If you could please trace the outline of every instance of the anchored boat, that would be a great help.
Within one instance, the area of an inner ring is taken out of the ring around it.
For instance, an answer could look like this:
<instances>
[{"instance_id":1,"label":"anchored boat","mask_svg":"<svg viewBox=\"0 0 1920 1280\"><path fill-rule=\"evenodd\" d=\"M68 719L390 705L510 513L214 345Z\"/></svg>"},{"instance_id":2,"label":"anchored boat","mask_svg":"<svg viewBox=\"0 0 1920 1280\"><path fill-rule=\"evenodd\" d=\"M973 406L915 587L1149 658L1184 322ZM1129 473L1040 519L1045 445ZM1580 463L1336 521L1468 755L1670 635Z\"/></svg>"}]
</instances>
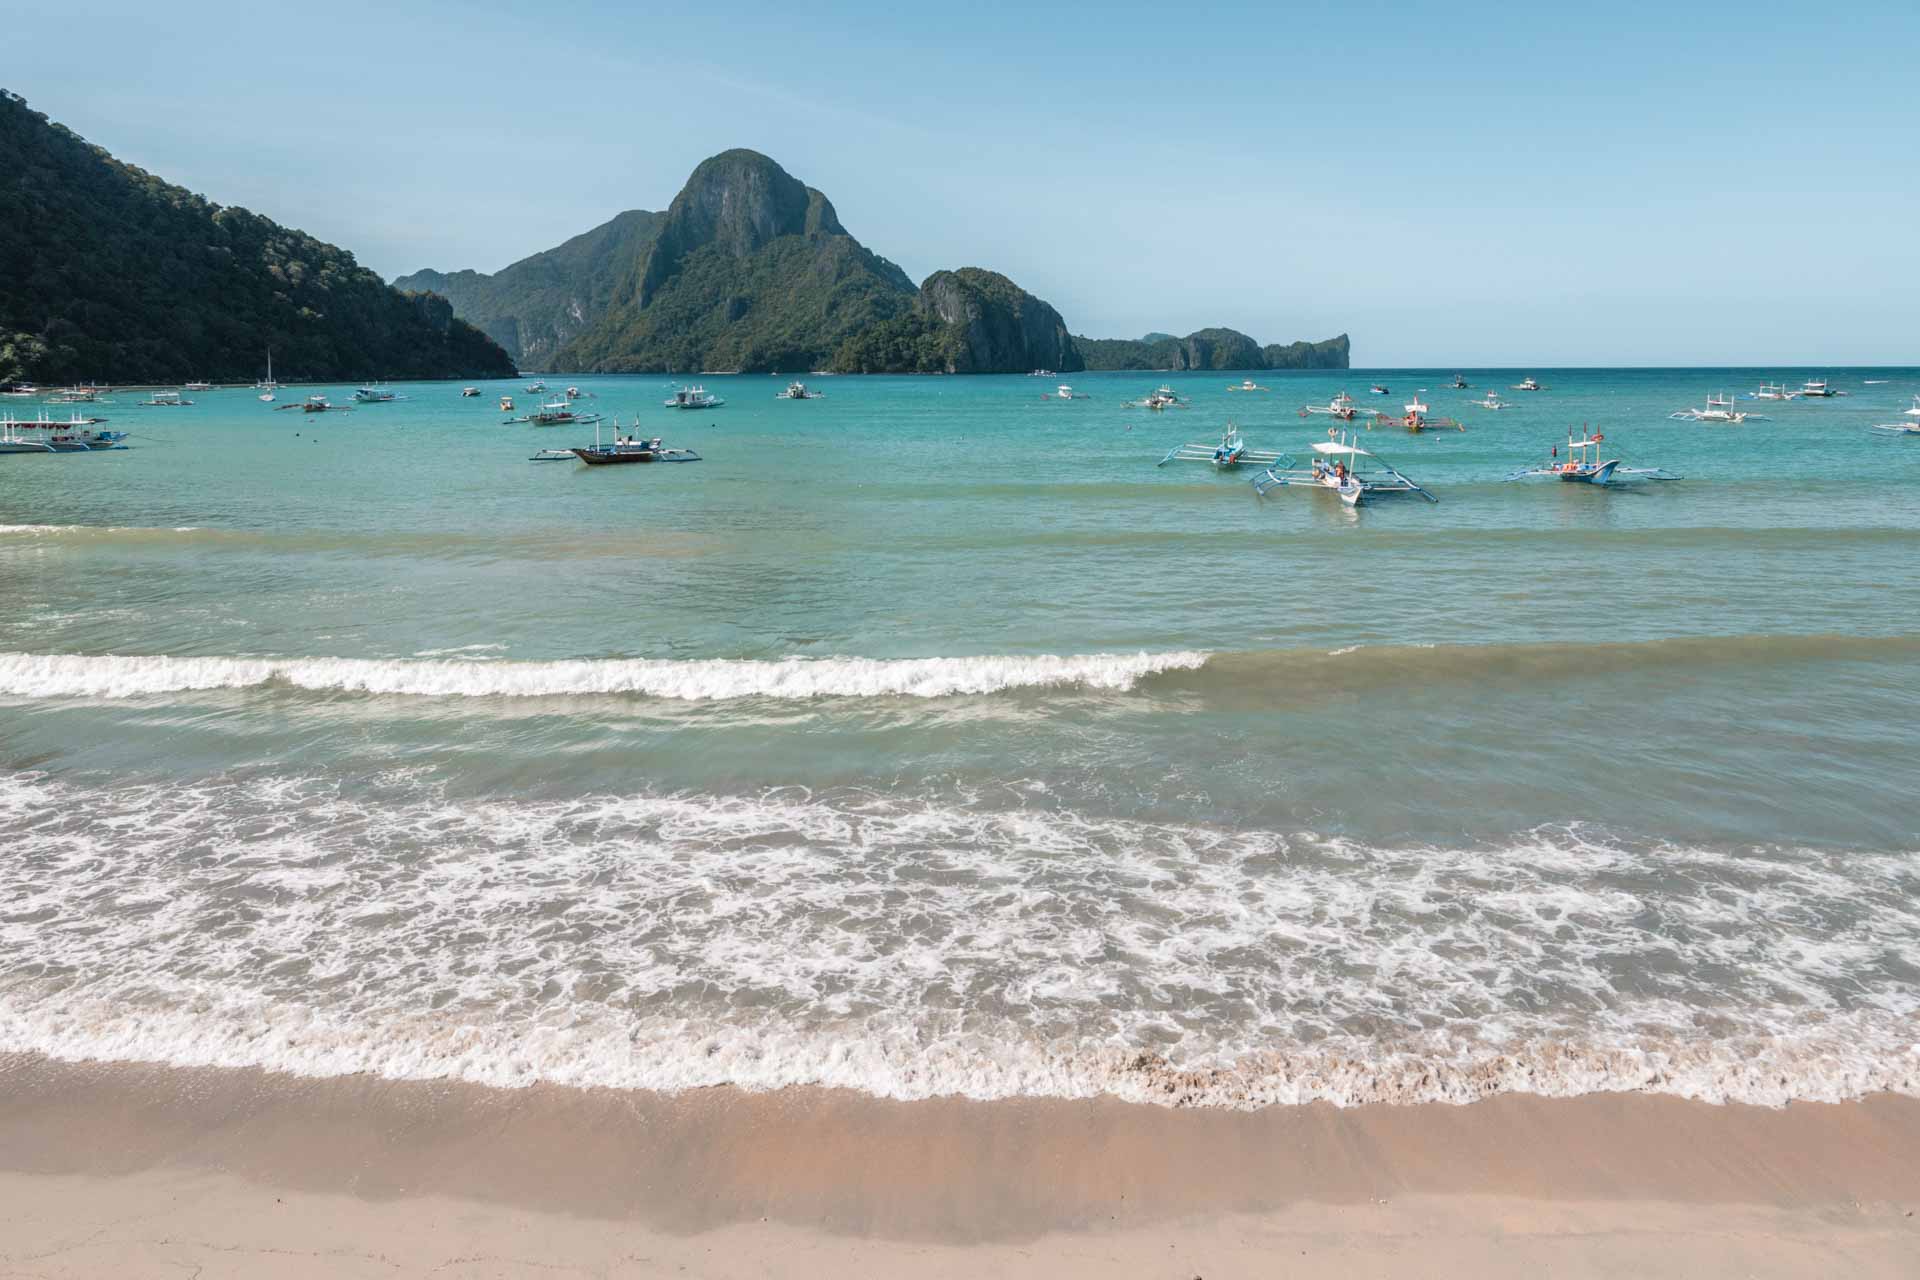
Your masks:
<instances>
[{"instance_id":1,"label":"anchored boat","mask_svg":"<svg viewBox=\"0 0 1920 1280\"><path fill-rule=\"evenodd\" d=\"M1302 406L1299 412L1300 417L1304 418L1314 415L1331 416L1341 421L1353 421L1358 411L1355 403L1350 395L1343 391L1333 397L1326 406L1310 405Z\"/></svg>"},{"instance_id":2,"label":"anchored boat","mask_svg":"<svg viewBox=\"0 0 1920 1280\"><path fill-rule=\"evenodd\" d=\"M1566 445L1567 455L1561 458L1558 445L1554 446L1549 463L1521 469L1504 478L1509 481L1538 477L1548 477L1571 483L1586 483L1605 487L1625 479L1641 479L1655 481L1673 481L1683 477L1659 468L1629 468L1622 466L1619 458L1601 458L1601 446L1605 438L1601 433L1583 434L1577 437L1570 429Z\"/></svg>"},{"instance_id":3,"label":"anchored boat","mask_svg":"<svg viewBox=\"0 0 1920 1280\"><path fill-rule=\"evenodd\" d=\"M792 382L781 392L776 394L776 399L785 400L808 400L825 398L825 393L808 389L804 383L796 380Z\"/></svg>"},{"instance_id":4,"label":"anchored boat","mask_svg":"<svg viewBox=\"0 0 1920 1280\"><path fill-rule=\"evenodd\" d=\"M1439 500L1376 454L1360 447L1349 435L1336 428L1329 431L1330 439L1311 444L1316 455L1309 468L1298 468L1288 455L1253 480L1255 491L1263 497L1277 487L1309 485L1333 491L1347 506L1359 506L1375 494L1415 493L1432 503Z\"/></svg>"},{"instance_id":5,"label":"anchored boat","mask_svg":"<svg viewBox=\"0 0 1920 1280\"><path fill-rule=\"evenodd\" d=\"M1426 431L1453 429L1464 431L1464 425L1450 418L1430 418L1426 416L1429 406L1421 402L1417 397L1406 405L1404 415L1397 418L1384 414L1375 414L1375 424L1383 426L1398 426L1416 434Z\"/></svg>"},{"instance_id":6,"label":"anchored boat","mask_svg":"<svg viewBox=\"0 0 1920 1280\"><path fill-rule=\"evenodd\" d=\"M723 399L708 392L700 385L676 389L673 396L664 401L664 406L668 408L687 410L701 410L722 407L725 403Z\"/></svg>"},{"instance_id":7,"label":"anchored boat","mask_svg":"<svg viewBox=\"0 0 1920 1280\"><path fill-rule=\"evenodd\" d=\"M1229 422L1218 443L1192 442L1178 446L1168 452L1156 466L1163 466L1173 461L1206 462L1223 469L1236 467L1243 464L1272 465L1282 460L1283 456L1276 451L1250 449L1245 443L1236 426Z\"/></svg>"}]
</instances>

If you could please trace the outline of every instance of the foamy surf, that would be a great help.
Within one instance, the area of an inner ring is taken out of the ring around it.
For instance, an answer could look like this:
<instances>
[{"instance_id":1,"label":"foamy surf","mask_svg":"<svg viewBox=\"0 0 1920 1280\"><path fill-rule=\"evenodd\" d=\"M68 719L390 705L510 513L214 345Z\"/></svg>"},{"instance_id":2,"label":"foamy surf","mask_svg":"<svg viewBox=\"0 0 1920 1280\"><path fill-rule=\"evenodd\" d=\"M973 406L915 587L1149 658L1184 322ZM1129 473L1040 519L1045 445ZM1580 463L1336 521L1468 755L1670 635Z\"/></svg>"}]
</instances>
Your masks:
<instances>
[{"instance_id":1,"label":"foamy surf","mask_svg":"<svg viewBox=\"0 0 1920 1280\"><path fill-rule=\"evenodd\" d=\"M1175 1106L1467 1102L1510 1091L1556 1096L1631 1089L1760 1106L1920 1090L1920 998L1897 957L1920 948L1919 855L1628 846L1567 829L1535 831L1489 847L1369 847L1321 837L1120 820L1056 809L989 809L868 793L608 796L505 802L445 796L413 774L343 782L278 774L152 786L10 775L0 788L0 1052L415 1079L656 1089L831 1085L891 1098L1103 1095Z\"/></svg>"},{"instance_id":2,"label":"foamy surf","mask_svg":"<svg viewBox=\"0 0 1920 1280\"><path fill-rule=\"evenodd\" d=\"M766 698L783 699L899 697L926 698L986 694L1018 688L1068 687L1124 691L1154 673L1200 668L1209 655L1191 652L981 656L907 659L825 658L669 660L627 659L515 662L441 658L391 659L195 657L0 653L0 695L21 698L128 698L217 689L245 689L277 684L308 690L427 697L559 697L583 695L632 695L691 701Z\"/></svg>"}]
</instances>

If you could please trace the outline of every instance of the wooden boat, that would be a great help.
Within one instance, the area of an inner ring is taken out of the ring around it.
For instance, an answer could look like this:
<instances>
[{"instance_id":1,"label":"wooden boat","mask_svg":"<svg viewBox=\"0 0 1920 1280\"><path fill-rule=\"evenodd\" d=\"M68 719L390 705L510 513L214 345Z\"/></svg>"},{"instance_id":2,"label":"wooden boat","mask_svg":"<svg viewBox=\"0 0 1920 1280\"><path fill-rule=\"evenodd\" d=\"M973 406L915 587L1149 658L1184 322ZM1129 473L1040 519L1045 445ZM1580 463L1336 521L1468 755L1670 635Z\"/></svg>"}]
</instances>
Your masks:
<instances>
[{"instance_id":1,"label":"wooden boat","mask_svg":"<svg viewBox=\"0 0 1920 1280\"><path fill-rule=\"evenodd\" d=\"M352 405L333 406L324 394L308 395L302 402L278 405L275 411L298 410L307 414L331 412L352 412Z\"/></svg>"},{"instance_id":2,"label":"wooden boat","mask_svg":"<svg viewBox=\"0 0 1920 1280\"><path fill-rule=\"evenodd\" d=\"M1281 460L1282 455L1275 451L1250 449L1245 443L1236 426L1229 422L1217 444L1205 442L1192 442L1178 446L1168 452L1155 466L1163 466L1170 462L1180 461L1209 463L1217 468L1228 469L1244 464L1273 465Z\"/></svg>"},{"instance_id":3,"label":"wooden boat","mask_svg":"<svg viewBox=\"0 0 1920 1280\"><path fill-rule=\"evenodd\" d=\"M1464 431L1464 425L1450 418L1430 418L1426 416L1429 406L1419 401L1417 397L1406 405L1404 415L1399 417L1383 414L1375 414L1375 425L1402 427L1412 433L1450 429Z\"/></svg>"},{"instance_id":4,"label":"wooden boat","mask_svg":"<svg viewBox=\"0 0 1920 1280\"><path fill-rule=\"evenodd\" d=\"M1351 396L1343 391L1333 397L1326 406L1310 405L1302 406L1299 412L1300 417L1304 418L1314 415L1331 416L1341 421L1353 421L1358 412L1357 407Z\"/></svg>"},{"instance_id":5,"label":"wooden boat","mask_svg":"<svg viewBox=\"0 0 1920 1280\"><path fill-rule=\"evenodd\" d=\"M1509 481L1538 477L1549 477L1565 482L1607 486L1626 479L1640 479L1656 481L1673 481L1683 477L1657 468L1627 468L1616 458L1602 459L1600 448L1605 438L1601 433L1575 435L1569 430L1564 459L1559 453L1559 445L1553 447L1550 463L1520 469L1504 478Z\"/></svg>"},{"instance_id":6,"label":"wooden boat","mask_svg":"<svg viewBox=\"0 0 1920 1280\"><path fill-rule=\"evenodd\" d=\"M1439 500L1375 454L1358 446L1354 438L1337 428L1329 428L1329 439L1312 443L1316 456L1309 468L1298 468L1288 455L1253 480L1255 490L1262 498L1278 487L1311 486L1333 491L1347 506L1359 506L1375 494L1415 493L1433 503Z\"/></svg>"}]
</instances>

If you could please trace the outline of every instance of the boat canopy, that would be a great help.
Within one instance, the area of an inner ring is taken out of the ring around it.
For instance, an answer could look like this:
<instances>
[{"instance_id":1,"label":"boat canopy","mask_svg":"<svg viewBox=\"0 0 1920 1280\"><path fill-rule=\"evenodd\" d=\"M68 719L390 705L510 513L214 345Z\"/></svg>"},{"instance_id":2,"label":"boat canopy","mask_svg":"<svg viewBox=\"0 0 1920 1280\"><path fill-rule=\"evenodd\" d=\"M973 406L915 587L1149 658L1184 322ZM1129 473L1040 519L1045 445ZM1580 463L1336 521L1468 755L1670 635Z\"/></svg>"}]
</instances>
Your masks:
<instances>
[{"instance_id":1,"label":"boat canopy","mask_svg":"<svg viewBox=\"0 0 1920 1280\"><path fill-rule=\"evenodd\" d=\"M1369 452L1356 446L1334 441L1318 441L1312 443L1312 447L1316 452L1324 454L1348 454L1362 456L1372 456Z\"/></svg>"}]
</instances>

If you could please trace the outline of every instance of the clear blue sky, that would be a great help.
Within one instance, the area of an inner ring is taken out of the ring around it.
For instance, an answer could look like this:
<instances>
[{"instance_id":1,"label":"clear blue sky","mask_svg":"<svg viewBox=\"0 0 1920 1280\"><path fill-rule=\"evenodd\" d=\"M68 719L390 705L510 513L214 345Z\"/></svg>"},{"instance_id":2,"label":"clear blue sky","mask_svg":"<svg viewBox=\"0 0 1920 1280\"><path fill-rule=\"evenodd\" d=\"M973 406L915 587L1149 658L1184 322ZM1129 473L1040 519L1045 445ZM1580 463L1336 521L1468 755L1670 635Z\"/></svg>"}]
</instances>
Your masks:
<instances>
[{"instance_id":1,"label":"clear blue sky","mask_svg":"<svg viewBox=\"0 0 1920 1280\"><path fill-rule=\"evenodd\" d=\"M990 265L1057 305L1077 332L1108 336L1226 324L1269 342L1352 332L1356 364L1920 363L1920 3L1592 5L1575 15L1551 4L948 4L335 3L303 6L69 2L11 7L0 84L114 153L224 203L243 205L347 247L387 277L420 267L496 269L632 207L663 209L700 158L735 145L759 149L832 198L850 232L917 278L942 267Z\"/></svg>"}]
</instances>

